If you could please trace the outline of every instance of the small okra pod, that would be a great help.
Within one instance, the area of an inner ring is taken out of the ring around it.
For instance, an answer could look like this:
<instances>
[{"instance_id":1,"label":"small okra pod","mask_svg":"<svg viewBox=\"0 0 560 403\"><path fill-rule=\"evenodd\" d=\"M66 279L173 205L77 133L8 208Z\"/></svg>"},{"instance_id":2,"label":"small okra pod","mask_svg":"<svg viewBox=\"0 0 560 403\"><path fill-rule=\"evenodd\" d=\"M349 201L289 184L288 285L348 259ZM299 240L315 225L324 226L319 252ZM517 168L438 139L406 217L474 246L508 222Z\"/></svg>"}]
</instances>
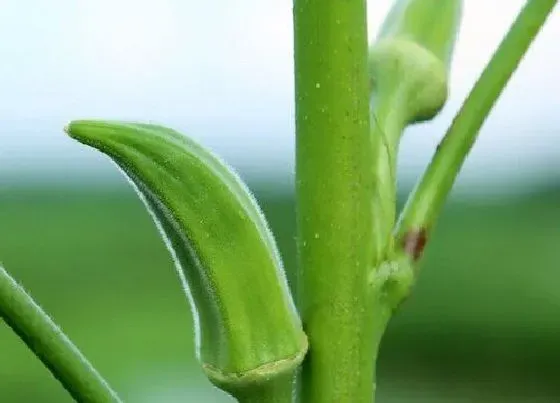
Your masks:
<instances>
[{"instance_id":1,"label":"small okra pod","mask_svg":"<svg viewBox=\"0 0 560 403\"><path fill-rule=\"evenodd\" d=\"M397 0L384 22L377 39L370 50L370 72L374 97L390 97L402 102L398 107L403 110L403 119L407 124L431 119L441 110L447 99L448 91L448 71L460 21L462 1L458 0Z\"/></svg>"},{"instance_id":2,"label":"small okra pod","mask_svg":"<svg viewBox=\"0 0 560 403\"><path fill-rule=\"evenodd\" d=\"M392 306L397 306L397 303L411 286L413 278L409 264L395 255L396 244L394 230L397 214L396 208L397 166L399 144L404 131L410 124L434 118L444 106L448 95L448 71L460 21L462 0L396 0L385 20L376 39L369 51L371 138L374 148L373 164L376 175L374 198L375 218L373 222L376 233L380 235L375 243L376 255L387 261L379 267L379 258L373 263L380 278L387 282L386 286L376 288L390 296Z\"/></svg>"},{"instance_id":3,"label":"small okra pod","mask_svg":"<svg viewBox=\"0 0 560 403\"><path fill-rule=\"evenodd\" d=\"M276 244L258 205L239 177L219 159L192 140L170 129L155 125L96 121L73 121L66 129L71 137L104 153L116 163L130 180L151 214L173 257L191 305L196 325L197 354L209 379L215 384L238 398L256 393L279 379L285 379L290 385L293 374L307 352L307 340L290 294Z\"/></svg>"}]
</instances>

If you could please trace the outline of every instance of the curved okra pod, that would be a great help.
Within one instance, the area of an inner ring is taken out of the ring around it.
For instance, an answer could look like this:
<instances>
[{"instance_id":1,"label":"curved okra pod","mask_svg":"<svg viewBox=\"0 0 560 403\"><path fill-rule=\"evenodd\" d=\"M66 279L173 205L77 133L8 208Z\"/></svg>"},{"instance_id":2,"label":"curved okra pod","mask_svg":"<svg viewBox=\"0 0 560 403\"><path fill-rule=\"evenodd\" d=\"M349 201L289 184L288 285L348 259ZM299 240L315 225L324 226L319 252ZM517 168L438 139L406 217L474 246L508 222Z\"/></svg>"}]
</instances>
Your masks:
<instances>
[{"instance_id":1,"label":"curved okra pod","mask_svg":"<svg viewBox=\"0 0 560 403\"><path fill-rule=\"evenodd\" d=\"M266 394L266 388L278 390L277 380L281 379L285 386L284 395L290 395L292 375L307 351L307 341L289 291L276 245L265 219L256 202L240 179L223 163L211 153L190 139L170 129L154 125L114 122L74 121L66 128L69 135L80 142L93 147L110 157L122 170L131 181L153 217L173 256L195 316L197 353L205 372L213 383L240 399L245 399L254 391Z\"/></svg>"}]
</instances>

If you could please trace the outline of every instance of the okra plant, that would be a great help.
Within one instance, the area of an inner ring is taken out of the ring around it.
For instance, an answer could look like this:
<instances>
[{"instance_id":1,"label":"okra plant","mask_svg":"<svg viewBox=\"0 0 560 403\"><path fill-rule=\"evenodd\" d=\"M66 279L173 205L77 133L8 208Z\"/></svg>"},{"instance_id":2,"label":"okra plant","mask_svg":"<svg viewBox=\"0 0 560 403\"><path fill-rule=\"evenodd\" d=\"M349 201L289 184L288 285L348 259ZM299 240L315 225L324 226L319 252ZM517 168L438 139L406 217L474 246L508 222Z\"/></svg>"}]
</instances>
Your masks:
<instances>
[{"instance_id":1,"label":"okra plant","mask_svg":"<svg viewBox=\"0 0 560 403\"><path fill-rule=\"evenodd\" d=\"M366 0L293 0L296 110L296 185L298 262L295 292L290 292L275 241L261 210L245 184L223 161L199 144L172 129L149 124L108 121L76 120L65 128L70 137L107 155L122 170L144 203L172 255L196 322L196 352L202 368L211 382L241 402L373 402L375 398L375 363L380 342L390 317L409 294L418 274L418 264L448 193L489 112L552 9L557 0L528 0L457 114L399 217L396 206L396 164L400 137L409 125L434 118L446 103L451 57L460 22L461 0L396 0L373 45L367 46ZM119 402L119 398L76 348L3 268L0 272L0 314L78 402Z\"/></svg>"}]
</instances>

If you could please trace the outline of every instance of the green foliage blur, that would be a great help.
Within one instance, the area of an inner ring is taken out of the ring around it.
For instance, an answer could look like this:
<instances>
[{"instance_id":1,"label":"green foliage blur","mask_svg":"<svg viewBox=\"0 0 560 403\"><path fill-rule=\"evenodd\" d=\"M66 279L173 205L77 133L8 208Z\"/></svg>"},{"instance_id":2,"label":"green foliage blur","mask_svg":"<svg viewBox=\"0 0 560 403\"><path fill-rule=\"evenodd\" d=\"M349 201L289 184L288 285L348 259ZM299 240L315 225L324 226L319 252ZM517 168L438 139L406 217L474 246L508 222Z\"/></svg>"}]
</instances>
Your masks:
<instances>
[{"instance_id":1,"label":"green foliage blur","mask_svg":"<svg viewBox=\"0 0 560 403\"><path fill-rule=\"evenodd\" d=\"M420 279L413 294L392 321L381 348L378 393L382 402L560 402L560 189L536 191L530 195L473 201L457 198L448 204L423 261ZM72 187L4 186L0 200L0 260L52 316L128 402L227 402L232 401L206 382L195 360L191 314L167 250L139 199L124 181L117 186ZM3 322L0 326L0 403L46 402L72 402L66 393ZM295 218L293 194L275 188L272 182L253 186L276 235L292 285L295 262Z\"/></svg>"}]
</instances>

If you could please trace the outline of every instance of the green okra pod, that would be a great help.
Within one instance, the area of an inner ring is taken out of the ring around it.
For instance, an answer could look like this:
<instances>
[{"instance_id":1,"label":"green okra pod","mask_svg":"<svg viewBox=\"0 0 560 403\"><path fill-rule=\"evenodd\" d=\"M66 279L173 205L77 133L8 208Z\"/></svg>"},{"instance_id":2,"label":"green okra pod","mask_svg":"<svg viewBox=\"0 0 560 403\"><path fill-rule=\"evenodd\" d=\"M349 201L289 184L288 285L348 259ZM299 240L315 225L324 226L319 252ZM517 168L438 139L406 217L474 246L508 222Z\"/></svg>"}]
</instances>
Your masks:
<instances>
[{"instance_id":1,"label":"green okra pod","mask_svg":"<svg viewBox=\"0 0 560 403\"><path fill-rule=\"evenodd\" d=\"M129 178L150 212L171 251L190 302L197 324L196 329L197 353L205 371L212 382L237 397L250 395L252 389L262 387L278 378L287 379L287 384L307 351L307 341L289 291L276 244L256 201L236 174L214 155L190 139L170 129L154 125L115 122L73 121L66 129L70 136L82 143L94 147L111 158Z\"/></svg>"},{"instance_id":2,"label":"green okra pod","mask_svg":"<svg viewBox=\"0 0 560 403\"><path fill-rule=\"evenodd\" d=\"M410 123L431 119L438 113L445 103L448 92L448 72L461 16L462 0L398 0L394 5L384 22L376 41L370 50L370 69L372 81L372 91L374 95L389 96L402 103L399 107L402 111L404 123Z\"/></svg>"}]
</instances>

